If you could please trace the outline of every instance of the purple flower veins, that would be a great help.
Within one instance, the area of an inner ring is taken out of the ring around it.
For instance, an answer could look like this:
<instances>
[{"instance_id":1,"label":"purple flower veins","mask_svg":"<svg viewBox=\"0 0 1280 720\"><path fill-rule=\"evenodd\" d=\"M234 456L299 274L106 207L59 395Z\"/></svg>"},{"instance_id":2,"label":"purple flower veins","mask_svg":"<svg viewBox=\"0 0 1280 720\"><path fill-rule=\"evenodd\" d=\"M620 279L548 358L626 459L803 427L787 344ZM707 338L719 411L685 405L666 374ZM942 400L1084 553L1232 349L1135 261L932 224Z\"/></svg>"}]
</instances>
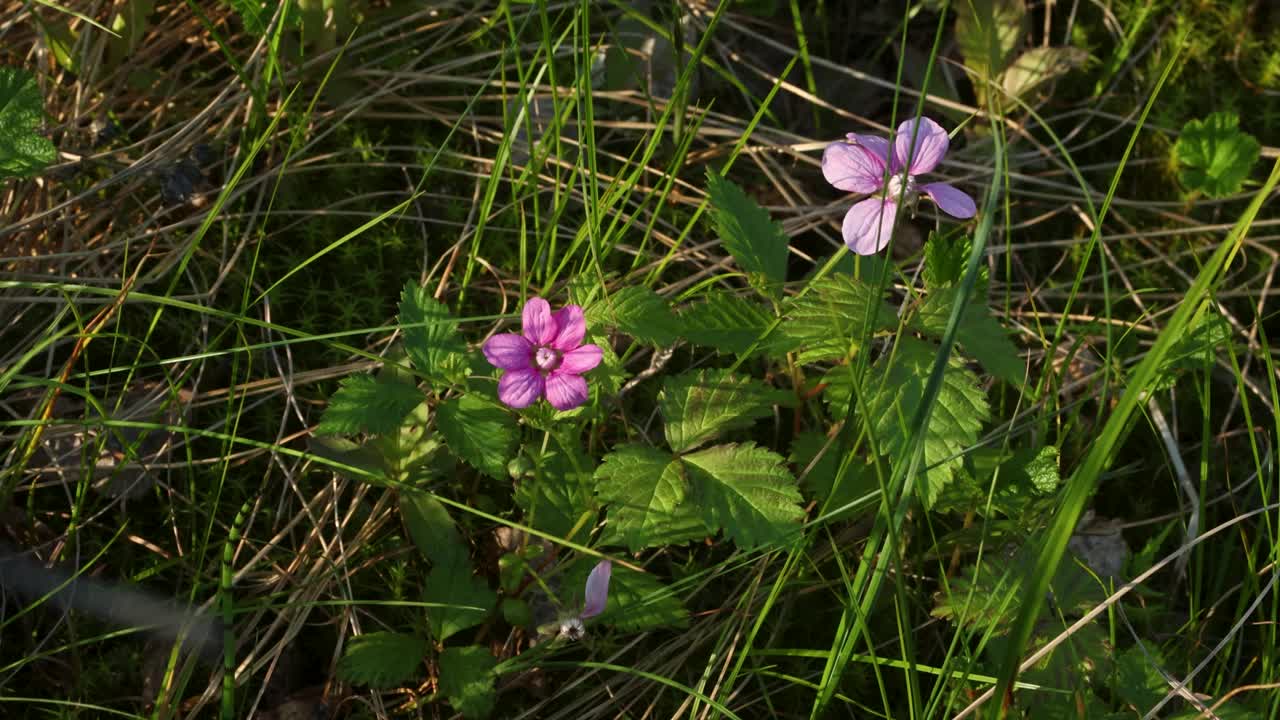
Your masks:
<instances>
[{"instance_id":1,"label":"purple flower veins","mask_svg":"<svg viewBox=\"0 0 1280 720\"><path fill-rule=\"evenodd\" d=\"M845 216L842 225L842 235L847 246L856 253L866 255L877 253L888 244L897 215L899 200L907 207L913 207L921 192L932 199L943 212L958 218L971 218L976 212L976 205L969 195L944 182L918 184L916 176L933 171L949 151L949 139L945 130L930 118L921 118L918 125L914 119L900 123L891 147L887 139L876 136L847 133L847 142L836 142L826 147L822 160L822 170L827 181L838 189L872 196L854 204Z\"/></svg>"},{"instance_id":2,"label":"purple flower veins","mask_svg":"<svg viewBox=\"0 0 1280 720\"><path fill-rule=\"evenodd\" d=\"M523 332L496 335L484 343L483 350L485 356L492 365L505 371L499 382L498 395L502 402L513 408L526 408L543 395L556 410L569 410L584 404L588 398L588 387L581 375L596 367L602 359L602 349L593 344L582 344L587 329L582 308L571 304L553 314L546 300L534 296L527 302L522 312Z\"/></svg>"}]
</instances>

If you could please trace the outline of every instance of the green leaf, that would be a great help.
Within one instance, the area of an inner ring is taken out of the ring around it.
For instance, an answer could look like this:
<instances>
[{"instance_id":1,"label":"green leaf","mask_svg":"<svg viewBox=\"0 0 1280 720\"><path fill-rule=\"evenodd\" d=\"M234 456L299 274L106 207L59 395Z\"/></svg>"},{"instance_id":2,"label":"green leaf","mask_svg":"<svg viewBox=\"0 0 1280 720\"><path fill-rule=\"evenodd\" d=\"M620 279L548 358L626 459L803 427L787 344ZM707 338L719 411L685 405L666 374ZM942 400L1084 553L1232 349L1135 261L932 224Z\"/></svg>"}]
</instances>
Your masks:
<instances>
[{"instance_id":1,"label":"green leaf","mask_svg":"<svg viewBox=\"0 0 1280 720\"><path fill-rule=\"evenodd\" d=\"M307 438L308 452L313 455L366 471L385 480L387 469L382 455L374 449L343 438L321 436L313 434ZM368 482L372 479L365 475L350 474L349 476ZM334 472L343 472L335 469Z\"/></svg>"},{"instance_id":2,"label":"green leaf","mask_svg":"<svg viewBox=\"0 0 1280 720\"><path fill-rule=\"evenodd\" d=\"M440 692L444 694L455 709L468 719L485 718L492 712L495 700L494 682L496 677L493 671L497 664L497 659L483 646L466 646L446 648L439 656L440 675L439 680Z\"/></svg>"},{"instance_id":3,"label":"green leaf","mask_svg":"<svg viewBox=\"0 0 1280 720\"><path fill-rule=\"evenodd\" d=\"M673 451L680 453L697 447L730 430L748 427L758 419L772 414L774 404L790 404L795 398L790 394L770 388L754 380L734 377L724 370L703 370L668 378L659 397L659 406L665 421L665 435Z\"/></svg>"},{"instance_id":4,"label":"green leaf","mask_svg":"<svg viewBox=\"0 0 1280 720\"><path fill-rule=\"evenodd\" d=\"M923 276L926 287L932 290L949 286L959 282L965 270L972 247L971 239L963 234L946 236L931 232L925 247L925 261ZM978 267L977 294L984 294L988 285L988 269L984 264Z\"/></svg>"},{"instance_id":5,"label":"green leaf","mask_svg":"<svg viewBox=\"0 0 1280 720\"><path fill-rule=\"evenodd\" d=\"M426 579L424 602L440 604L440 607L429 607L427 612L433 635L437 642L443 642L456 633L474 626L483 621L496 602L496 596L483 579L473 575L469 560L465 555L459 556L450 553L434 564Z\"/></svg>"},{"instance_id":6,"label":"green leaf","mask_svg":"<svg viewBox=\"0 0 1280 720\"><path fill-rule=\"evenodd\" d=\"M1067 46L1048 47L1039 46L1022 53L1004 73L1002 79L1002 86L1009 96L1025 100L1040 85L1084 65L1090 55L1083 49Z\"/></svg>"},{"instance_id":7,"label":"green leaf","mask_svg":"<svg viewBox=\"0 0 1280 720\"><path fill-rule=\"evenodd\" d=\"M612 567L607 606L596 622L629 633L643 632L665 627L683 628L688 626L688 612L674 592L653 574L640 572L615 563ZM578 595L565 598L565 603L571 606L582 601L581 592L589 572L597 562L594 558L583 558L566 571L564 586L577 589Z\"/></svg>"},{"instance_id":8,"label":"green leaf","mask_svg":"<svg viewBox=\"0 0 1280 720\"><path fill-rule=\"evenodd\" d=\"M827 444L828 438L821 433L803 432L793 438L789 460L796 469L798 475L803 474L799 481L806 494L817 502L820 511L831 511L868 498L880 489L873 468L860 460L851 461L843 477L838 477L842 458L838 455L840 443L834 440L823 454L819 454ZM850 517L854 513L852 509L831 519L842 519Z\"/></svg>"},{"instance_id":9,"label":"green leaf","mask_svg":"<svg viewBox=\"0 0 1280 720\"><path fill-rule=\"evenodd\" d=\"M778 223L737 185L708 168L707 175L707 188L711 203L712 215L720 239L740 267L748 273L763 275L778 290L786 278L789 238Z\"/></svg>"},{"instance_id":10,"label":"green leaf","mask_svg":"<svg viewBox=\"0 0 1280 720\"><path fill-rule=\"evenodd\" d=\"M1157 646L1148 646L1144 655L1143 648L1136 645L1116 656L1117 677L1114 686L1114 691L1122 701L1132 706L1140 713L1145 713L1161 700L1170 687L1158 669L1165 663Z\"/></svg>"},{"instance_id":11,"label":"green leaf","mask_svg":"<svg viewBox=\"0 0 1280 720\"><path fill-rule=\"evenodd\" d=\"M526 524L560 538L566 538L586 513L595 512L596 506L592 495L594 463L580 451L561 448L544 452L528 452L529 457L532 461L532 469L516 480L514 500L524 511ZM590 529L592 523L587 523L579 532Z\"/></svg>"},{"instance_id":12,"label":"green leaf","mask_svg":"<svg viewBox=\"0 0 1280 720\"><path fill-rule=\"evenodd\" d=\"M1000 323L989 314L989 310L983 302L969 301L961 319L956 339L963 350L975 359L992 375L1013 385L1022 385L1026 372L1026 366L1019 356L1018 349ZM912 318L910 325L923 333L939 339L943 336L953 307L957 301L959 288L947 287L932 291Z\"/></svg>"},{"instance_id":13,"label":"green leaf","mask_svg":"<svg viewBox=\"0 0 1280 720\"><path fill-rule=\"evenodd\" d=\"M373 632L354 637L348 642L337 667L337 676L345 682L377 688L388 688L402 684L414 678L419 670L428 648L425 639L417 635L394 632Z\"/></svg>"},{"instance_id":14,"label":"green leaf","mask_svg":"<svg viewBox=\"0 0 1280 720\"><path fill-rule=\"evenodd\" d=\"M405 417L423 401L423 395L416 386L391 379L376 378L367 374L347 376L341 381L339 389L331 399L316 430L320 434L354 434L360 432L379 434L392 432L398 428Z\"/></svg>"},{"instance_id":15,"label":"green leaf","mask_svg":"<svg viewBox=\"0 0 1280 720\"><path fill-rule=\"evenodd\" d=\"M73 53L78 36L76 32L72 30L68 22L62 19L46 19L39 22L44 28L45 40L59 65L73 73L79 73L78 57Z\"/></svg>"},{"instance_id":16,"label":"green leaf","mask_svg":"<svg viewBox=\"0 0 1280 720\"><path fill-rule=\"evenodd\" d=\"M591 329L598 325L612 327L640 341L663 346L673 344L678 337L679 327L666 300L648 288L638 285L633 285L622 288L606 299L591 303L585 309L586 322Z\"/></svg>"},{"instance_id":17,"label":"green leaf","mask_svg":"<svg viewBox=\"0 0 1280 720\"><path fill-rule=\"evenodd\" d=\"M1233 331L1229 323L1219 314L1210 307L1206 311L1199 314L1190 328L1177 339L1159 368L1155 389L1167 389L1173 386L1180 374L1187 371L1202 370L1214 362L1219 348L1230 343Z\"/></svg>"},{"instance_id":18,"label":"green leaf","mask_svg":"<svg viewBox=\"0 0 1280 720\"><path fill-rule=\"evenodd\" d=\"M145 34L149 16L154 12L155 0L124 0L120 10L112 19L111 30L117 34L109 39L110 45L109 62L114 65L129 57L137 48Z\"/></svg>"},{"instance_id":19,"label":"green leaf","mask_svg":"<svg viewBox=\"0 0 1280 720\"><path fill-rule=\"evenodd\" d=\"M247 32L254 37L260 36L266 32L270 16L263 0L228 0L229 4L240 17Z\"/></svg>"},{"instance_id":20,"label":"green leaf","mask_svg":"<svg viewBox=\"0 0 1280 720\"><path fill-rule=\"evenodd\" d=\"M1188 189L1202 191L1212 197L1224 197L1240 191L1246 178L1259 157L1260 145L1253 136L1240 130L1238 116L1229 112L1214 112L1203 120L1192 120L1185 124L1175 146L1175 152L1181 167L1180 180Z\"/></svg>"},{"instance_id":21,"label":"green leaf","mask_svg":"<svg viewBox=\"0 0 1280 720\"><path fill-rule=\"evenodd\" d=\"M748 549L785 542L789 532L796 529L804 514L800 504L802 500L795 479L788 470L783 457L751 443L721 445L686 455L682 459L704 520L710 527L720 527L740 548Z\"/></svg>"},{"instance_id":22,"label":"green leaf","mask_svg":"<svg viewBox=\"0 0 1280 720\"><path fill-rule=\"evenodd\" d=\"M0 67L0 179L11 177L29 177L38 173L56 160L56 150L52 142L37 132L43 120L43 100L33 76L25 70Z\"/></svg>"},{"instance_id":23,"label":"green leaf","mask_svg":"<svg viewBox=\"0 0 1280 720\"><path fill-rule=\"evenodd\" d=\"M896 312L878 297L875 288L848 275L826 277L814 283L810 292L802 298L790 300L785 304L784 319L769 341L769 350L775 354L798 350L798 361L804 364L846 358L857 348L867 328L872 333L893 330L897 327Z\"/></svg>"},{"instance_id":24,"label":"green leaf","mask_svg":"<svg viewBox=\"0 0 1280 720\"><path fill-rule=\"evenodd\" d=\"M1061 482L1058 465L1059 455L1054 445L1038 448L1024 448L1011 453L992 449L978 449L971 453L972 474L968 467L941 491L933 508L941 512L960 512L977 511L984 515L990 498L990 509L1027 525L1036 522L1036 503L1056 492Z\"/></svg>"},{"instance_id":25,"label":"green leaf","mask_svg":"<svg viewBox=\"0 0 1280 720\"><path fill-rule=\"evenodd\" d=\"M706 301L689 306L680 313L679 317L682 336L692 344L713 348L724 353L743 354L762 335L773 319L768 310L759 304L721 291L713 291L707 295Z\"/></svg>"},{"instance_id":26,"label":"green leaf","mask_svg":"<svg viewBox=\"0 0 1280 720\"><path fill-rule=\"evenodd\" d=\"M369 442L369 447L380 452L391 477L400 482L406 482L417 475L429 473L424 469L436 459L436 453L442 445L430 429L430 402L424 400L403 419L398 430L378 436Z\"/></svg>"},{"instance_id":27,"label":"green leaf","mask_svg":"<svg viewBox=\"0 0 1280 720\"><path fill-rule=\"evenodd\" d=\"M443 402L436 410L436 424L450 450L473 467L492 478L501 480L506 478L506 466L514 451L518 439L516 422L510 413L472 392Z\"/></svg>"},{"instance_id":28,"label":"green leaf","mask_svg":"<svg viewBox=\"0 0 1280 720\"><path fill-rule=\"evenodd\" d=\"M425 559L435 565L463 566L469 563L469 551L447 509L438 499L424 492L411 490L400 494L399 506L402 518L412 539Z\"/></svg>"},{"instance_id":29,"label":"green leaf","mask_svg":"<svg viewBox=\"0 0 1280 720\"><path fill-rule=\"evenodd\" d=\"M431 379L448 383L460 382L467 372L466 361L466 347L457 331L457 321L446 306L433 299L424 288L413 281L408 281L402 290L398 320L403 329L405 350L415 368Z\"/></svg>"},{"instance_id":30,"label":"green leaf","mask_svg":"<svg viewBox=\"0 0 1280 720\"><path fill-rule=\"evenodd\" d=\"M1024 0L968 0L953 5L957 15L955 29L955 36L965 64L977 77L974 82L979 98L985 97L985 80L996 80L1010 64L1029 29Z\"/></svg>"},{"instance_id":31,"label":"green leaf","mask_svg":"<svg viewBox=\"0 0 1280 720\"><path fill-rule=\"evenodd\" d=\"M944 372L942 384L924 430L923 447L923 468L926 482L918 488L926 503L930 505L963 462L963 452L976 443L983 424L989 419L989 404L976 376L953 357ZM937 349L933 345L902 336L898 341L894 353L881 358L873 369L874 380L867 385L870 391L868 421L874 429L878 453L896 459L909 441L909 426L923 399L925 386L935 361Z\"/></svg>"},{"instance_id":32,"label":"green leaf","mask_svg":"<svg viewBox=\"0 0 1280 720\"><path fill-rule=\"evenodd\" d=\"M608 533L634 552L648 547L675 544L706 536L708 532L691 504L684 502L687 494L687 482L681 465L671 454L655 448L635 444L620 446L606 456L595 473L596 491L600 499L608 503Z\"/></svg>"}]
</instances>

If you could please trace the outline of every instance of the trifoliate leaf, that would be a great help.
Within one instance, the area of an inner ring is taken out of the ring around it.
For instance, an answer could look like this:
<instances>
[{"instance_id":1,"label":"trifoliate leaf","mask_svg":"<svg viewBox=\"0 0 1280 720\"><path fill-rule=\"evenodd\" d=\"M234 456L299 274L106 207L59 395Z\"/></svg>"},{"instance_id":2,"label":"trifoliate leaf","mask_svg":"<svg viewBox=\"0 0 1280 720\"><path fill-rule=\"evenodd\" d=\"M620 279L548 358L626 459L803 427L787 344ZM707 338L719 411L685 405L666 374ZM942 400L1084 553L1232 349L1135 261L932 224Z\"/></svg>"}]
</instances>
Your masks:
<instances>
[{"instance_id":1,"label":"trifoliate leaf","mask_svg":"<svg viewBox=\"0 0 1280 720\"><path fill-rule=\"evenodd\" d=\"M986 397L975 375L953 357L942 375L942 383L924 429L922 470L927 481L918 487L927 504L931 504L962 463L964 451L975 444L982 426L989 418L989 409ZM910 440L910 426L924 398L925 387L936 358L937 348L933 345L902 336L892 354L887 354L875 364L867 402L870 412L868 420L874 429L878 453L897 459Z\"/></svg>"},{"instance_id":2,"label":"trifoliate leaf","mask_svg":"<svg viewBox=\"0 0 1280 720\"><path fill-rule=\"evenodd\" d=\"M672 450L678 453L695 448L730 430L748 427L756 420L771 414L773 405L792 403L794 396L771 388L749 378L732 376L726 370L704 370L684 374L667 379L659 398L659 406L665 421L665 435Z\"/></svg>"},{"instance_id":3,"label":"trifoliate leaf","mask_svg":"<svg viewBox=\"0 0 1280 720\"><path fill-rule=\"evenodd\" d=\"M639 572L615 563L612 568L606 610L593 624L613 627L623 632L634 633L665 627L685 628L688 624L688 612L679 598L653 574ZM569 607L580 607L583 599L581 593L588 575L596 562L595 558L584 558L574 564L566 574L563 586L577 589L577 595L564 598L562 602Z\"/></svg>"},{"instance_id":4,"label":"trifoliate leaf","mask_svg":"<svg viewBox=\"0 0 1280 720\"><path fill-rule=\"evenodd\" d=\"M789 458L799 477L803 472L800 482L807 495L818 503L819 511L830 512L850 504L870 498L879 488L873 467L856 458L850 462L843 476L838 475L842 461L839 453L839 442L832 442L827 448L828 438L821 433L803 432L793 439ZM851 509L831 519L842 519L852 515ZM818 456L825 446L827 451Z\"/></svg>"},{"instance_id":5,"label":"trifoliate leaf","mask_svg":"<svg viewBox=\"0 0 1280 720\"><path fill-rule=\"evenodd\" d=\"M783 543L791 531L797 529L804 514L800 504L802 500L795 481L781 456L751 443L720 445L683 456L681 460L689 477L696 503L707 525L720 528L741 548L747 549Z\"/></svg>"},{"instance_id":6,"label":"trifoliate leaf","mask_svg":"<svg viewBox=\"0 0 1280 720\"><path fill-rule=\"evenodd\" d=\"M337 667L338 678L352 684L381 688L393 687L404 683L415 677L425 656L428 647L424 638L412 634L393 632L373 632L354 637L347 644Z\"/></svg>"},{"instance_id":7,"label":"trifoliate leaf","mask_svg":"<svg viewBox=\"0 0 1280 720\"><path fill-rule=\"evenodd\" d=\"M331 399L316 430L320 434L353 434L364 432L378 434L391 432L397 429L406 416L423 401L423 394L416 386L390 379L375 378L371 375L363 374L349 376L341 381L339 389Z\"/></svg>"},{"instance_id":8,"label":"trifoliate leaf","mask_svg":"<svg viewBox=\"0 0 1280 720\"><path fill-rule=\"evenodd\" d=\"M493 670L497 664L497 658L492 655L487 648L481 646L447 647L439 656L440 675L439 680L440 690L454 708L469 720L474 720L487 717L493 710L495 699L494 683L495 677Z\"/></svg>"},{"instance_id":9,"label":"trifoliate leaf","mask_svg":"<svg viewBox=\"0 0 1280 720\"><path fill-rule=\"evenodd\" d=\"M1088 52L1082 49L1068 46L1047 47L1039 46L1022 53L1004 72L1001 83L1006 93L1011 97L1025 99L1042 84L1084 65L1088 57Z\"/></svg>"},{"instance_id":10,"label":"trifoliate leaf","mask_svg":"<svg viewBox=\"0 0 1280 720\"><path fill-rule=\"evenodd\" d=\"M724 353L743 354L763 334L773 320L771 314L760 304L724 292L716 291L707 295L706 301L694 304L681 311L679 318L682 336L692 344L713 348Z\"/></svg>"},{"instance_id":11,"label":"trifoliate leaf","mask_svg":"<svg viewBox=\"0 0 1280 720\"><path fill-rule=\"evenodd\" d=\"M56 160L57 152L52 142L38 133L38 129L43 121L43 99L31 73L21 69L0 67L0 179L11 177L29 177L38 173Z\"/></svg>"},{"instance_id":12,"label":"trifoliate leaf","mask_svg":"<svg viewBox=\"0 0 1280 720\"><path fill-rule=\"evenodd\" d=\"M679 327L666 300L648 288L638 285L633 285L622 288L607 298L592 303L585 308L587 326L593 330L600 326L612 327L642 342L665 346L675 342L679 332Z\"/></svg>"},{"instance_id":13,"label":"trifoliate leaf","mask_svg":"<svg viewBox=\"0 0 1280 720\"><path fill-rule=\"evenodd\" d=\"M578 450L568 451L561 448L540 452L529 452L528 457L531 461L531 469L516 480L514 500L524 511L526 525L565 539L586 513L593 513L597 507L592 495L594 463ZM578 539L592 526L588 522L579 532Z\"/></svg>"},{"instance_id":14,"label":"trifoliate leaf","mask_svg":"<svg viewBox=\"0 0 1280 720\"><path fill-rule=\"evenodd\" d=\"M473 575L468 557L449 554L434 564L426 579L424 602L440 605L427 607L428 618L434 638L440 642L461 631L479 624L496 604L496 596L483 579Z\"/></svg>"},{"instance_id":15,"label":"trifoliate leaf","mask_svg":"<svg viewBox=\"0 0 1280 720\"><path fill-rule=\"evenodd\" d=\"M878 297L875 288L850 276L840 275L825 278L814 283L809 293L802 298L790 300L785 304L783 321L766 344L774 354L797 350L800 363L810 363L848 357L862 340L865 332L874 333L896 328L896 313Z\"/></svg>"},{"instance_id":16,"label":"trifoliate leaf","mask_svg":"<svg viewBox=\"0 0 1280 720\"><path fill-rule=\"evenodd\" d=\"M422 491L406 491L401 494L399 505L401 516L414 543L425 558L434 565L466 565L469 561L469 551L457 529L453 519L443 504L434 497Z\"/></svg>"},{"instance_id":17,"label":"trifoliate leaf","mask_svg":"<svg viewBox=\"0 0 1280 720\"><path fill-rule=\"evenodd\" d=\"M436 424L448 447L453 453L478 470L492 478L500 480L506 478L506 466L513 453L517 440L517 427L514 418L508 412L472 392L449 400L439 405L436 414Z\"/></svg>"},{"instance_id":18,"label":"trifoliate leaf","mask_svg":"<svg viewBox=\"0 0 1280 720\"><path fill-rule=\"evenodd\" d=\"M989 314L989 309L977 297L967 304L955 339L964 351L975 359L992 375L1013 385L1022 385L1027 368L1019 356L1018 350L1001 324ZM928 335L940 339L944 333L959 292L958 288L948 287L932 291L912 318L911 326Z\"/></svg>"},{"instance_id":19,"label":"trifoliate leaf","mask_svg":"<svg viewBox=\"0 0 1280 720\"><path fill-rule=\"evenodd\" d=\"M717 232L724 246L742 269L748 273L760 274L775 288L779 288L786 278L789 238L778 223L737 185L708 168L707 187Z\"/></svg>"},{"instance_id":20,"label":"trifoliate leaf","mask_svg":"<svg viewBox=\"0 0 1280 720\"><path fill-rule=\"evenodd\" d=\"M1185 124L1174 148L1181 167L1180 180L1188 189L1202 191L1212 197L1223 197L1239 192L1259 156L1260 145L1253 136L1240 130L1238 116L1229 112L1214 112L1203 120L1192 120Z\"/></svg>"},{"instance_id":21,"label":"trifoliate leaf","mask_svg":"<svg viewBox=\"0 0 1280 720\"><path fill-rule=\"evenodd\" d=\"M403 329L405 350L416 369L431 379L448 383L459 382L466 374L466 347L457 330L457 321L446 306L432 298L425 288L410 280L402 290L398 320Z\"/></svg>"},{"instance_id":22,"label":"trifoliate leaf","mask_svg":"<svg viewBox=\"0 0 1280 720\"><path fill-rule=\"evenodd\" d=\"M694 507L685 501L687 494L687 482L681 464L668 452L641 445L622 445L607 455L595 473L596 491L600 499L608 503L608 533L635 551L659 545L679 544L708 534L706 527L699 520Z\"/></svg>"}]
</instances>

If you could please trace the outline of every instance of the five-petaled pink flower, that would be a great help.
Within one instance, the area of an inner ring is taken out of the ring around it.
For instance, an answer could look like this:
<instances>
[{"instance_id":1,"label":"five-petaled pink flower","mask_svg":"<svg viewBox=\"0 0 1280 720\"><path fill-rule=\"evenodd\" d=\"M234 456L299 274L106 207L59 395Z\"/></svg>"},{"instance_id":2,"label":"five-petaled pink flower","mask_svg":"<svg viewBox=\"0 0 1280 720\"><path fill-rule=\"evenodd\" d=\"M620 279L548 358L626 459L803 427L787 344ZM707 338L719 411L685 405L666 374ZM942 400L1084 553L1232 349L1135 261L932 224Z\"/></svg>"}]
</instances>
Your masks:
<instances>
[{"instance_id":1,"label":"five-petaled pink flower","mask_svg":"<svg viewBox=\"0 0 1280 720\"><path fill-rule=\"evenodd\" d=\"M970 218L976 213L975 203L969 195L946 183L917 184L916 176L933 171L948 152L949 140L946 131L930 118L921 118L918 127L914 118L899 125L891 149L889 141L881 137L848 133L846 142L836 142L826 148L822 160L823 173L828 182L839 189L873 196L854 204L846 214L842 224L842 235L847 246L856 253L866 255L873 254L884 248L890 240L900 200L908 207L912 207L921 192L931 198L943 212L958 218Z\"/></svg>"},{"instance_id":2,"label":"five-petaled pink flower","mask_svg":"<svg viewBox=\"0 0 1280 720\"><path fill-rule=\"evenodd\" d=\"M588 398L588 387L581 375L596 367L602 359L602 349L593 344L582 344L587 329L582 308L576 305L569 305L553 314L546 300L535 297L526 302L522 315L523 334L498 334L484 343L483 351L490 364L505 371L499 382L498 394L501 401L513 408L525 408L544 395L550 404L558 410L570 410L583 404Z\"/></svg>"}]
</instances>

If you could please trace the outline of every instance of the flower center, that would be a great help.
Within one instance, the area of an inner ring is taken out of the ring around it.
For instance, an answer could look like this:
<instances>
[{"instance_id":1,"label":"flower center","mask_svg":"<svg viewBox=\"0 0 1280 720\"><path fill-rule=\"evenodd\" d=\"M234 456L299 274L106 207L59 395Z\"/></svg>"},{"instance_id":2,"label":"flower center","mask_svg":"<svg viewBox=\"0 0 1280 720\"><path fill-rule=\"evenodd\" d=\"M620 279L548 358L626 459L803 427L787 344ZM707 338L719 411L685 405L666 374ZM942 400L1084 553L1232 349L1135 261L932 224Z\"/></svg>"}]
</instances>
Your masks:
<instances>
[{"instance_id":1,"label":"flower center","mask_svg":"<svg viewBox=\"0 0 1280 720\"><path fill-rule=\"evenodd\" d=\"M886 199L897 203L901 199L903 205L911 205L917 194L916 184L913 178L905 172L900 175L895 175L890 178L888 182ZM905 196L902 194L905 186Z\"/></svg>"},{"instance_id":2,"label":"flower center","mask_svg":"<svg viewBox=\"0 0 1280 720\"><path fill-rule=\"evenodd\" d=\"M541 372L546 373L553 371L559 367L562 358L560 352L552 348L546 347L538 347L534 354L534 363Z\"/></svg>"}]
</instances>

